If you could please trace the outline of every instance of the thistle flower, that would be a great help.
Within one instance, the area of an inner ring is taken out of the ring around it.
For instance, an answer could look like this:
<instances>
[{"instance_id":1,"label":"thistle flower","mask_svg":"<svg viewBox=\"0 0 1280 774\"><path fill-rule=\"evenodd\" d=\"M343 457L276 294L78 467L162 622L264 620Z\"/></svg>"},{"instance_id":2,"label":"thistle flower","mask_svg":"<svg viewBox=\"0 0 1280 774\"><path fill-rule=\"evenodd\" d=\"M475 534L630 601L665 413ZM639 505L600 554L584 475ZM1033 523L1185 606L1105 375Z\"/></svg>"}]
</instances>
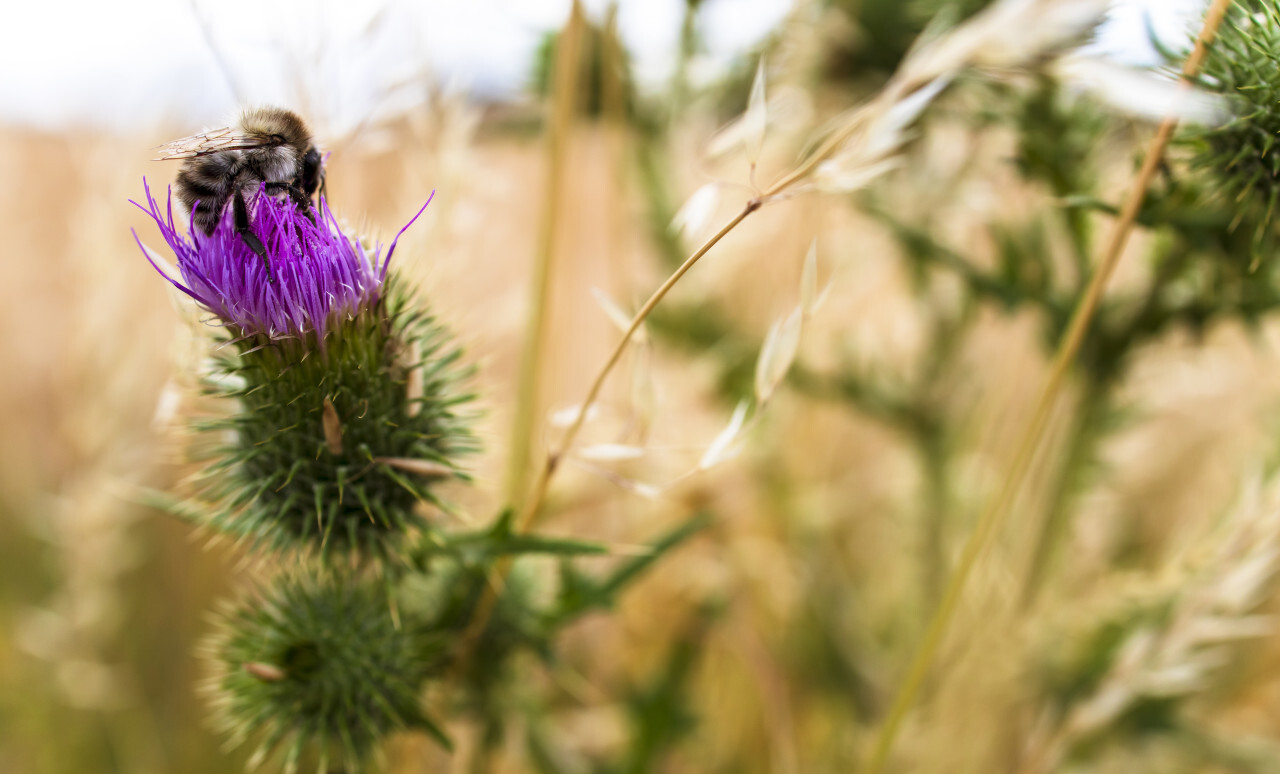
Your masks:
<instances>
[{"instance_id":1,"label":"thistle flower","mask_svg":"<svg viewBox=\"0 0 1280 774\"><path fill-rule=\"evenodd\" d=\"M205 647L215 672L207 687L214 696L215 722L235 746L257 737L259 744L249 764L252 769L278 749L284 749L284 770L293 772L303 760L317 764L319 772L328 772L330 760L341 762L346 771L356 771L387 734L400 729L416 728L428 732L447 745L447 738L421 710L421 695L428 679L448 666L445 640L411 618L395 619L385 588L375 580L333 575L314 577L301 574L280 580L258 598L246 599L222 612L219 629Z\"/></svg>"},{"instance_id":2,"label":"thistle flower","mask_svg":"<svg viewBox=\"0 0 1280 774\"><path fill-rule=\"evenodd\" d=\"M133 202L154 220L177 259L182 281L170 277L145 248L144 252L154 268L172 284L244 336L264 335L269 339L314 335L318 346L323 349L327 332L376 303L398 240L423 210L400 230L381 262L377 247L369 257L361 243L344 235L323 197L317 211L301 210L290 202L259 194L250 206L252 223L267 249L266 263L255 255L234 228L230 207L213 233L206 237L192 226L184 239L175 223L171 192L163 214L144 179L147 206Z\"/></svg>"},{"instance_id":3,"label":"thistle flower","mask_svg":"<svg viewBox=\"0 0 1280 774\"><path fill-rule=\"evenodd\" d=\"M443 330L386 273L397 242L393 241L383 260L343 234L325 202L314 213L260 194L251 207L253 229L266 247L271 270L244 243L227 212L209 237L195 231L180 237L170 202L164 214L148 189L145 208L177 256L180 279L162 271L159 258L147 252L147 259L173 284L219 318L228 330L215 362L224 396L238 401L238 411L204 426L224 439L219 457L200 477L199 502L178 512L200 523L278 549L296 547L388 559L406 533L425 525L418 501L436 501L430 486L440 479L461 475L455 458L472 448L471 437L455 408L470 398L458 392L458 353Z\"/></svg>"}]
</instances>

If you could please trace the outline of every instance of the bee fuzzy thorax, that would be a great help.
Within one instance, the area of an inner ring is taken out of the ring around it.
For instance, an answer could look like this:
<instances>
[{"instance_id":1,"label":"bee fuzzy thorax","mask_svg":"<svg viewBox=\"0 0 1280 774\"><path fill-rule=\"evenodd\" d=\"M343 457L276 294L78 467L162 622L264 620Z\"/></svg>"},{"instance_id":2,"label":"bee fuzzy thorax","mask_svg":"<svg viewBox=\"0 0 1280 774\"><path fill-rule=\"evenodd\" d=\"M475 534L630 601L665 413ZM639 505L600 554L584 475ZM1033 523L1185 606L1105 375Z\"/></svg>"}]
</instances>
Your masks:
<instances>
[{"instance_id":1,"label":"bee fuzzy thorax","mask_svg":"<svg viewBox=\"0 0 1280 774\"><path fill-rule=\"evenodd\" d=\"M239 125L246 133L265 135L281 135L286 145L307 146L311 141L310 131L300 117L288 110L271 107L250 108L241 114Z\"/></svg>"},{"instance_id":2,"label":"bee fuzzy thorax","mask_svg":"<svg viewBox=\"0 0 1280 774\"><path fill-rule=\"evenodd\" d=\"M262 189L280 201L290 201L300 210L311 213L315 210L313 199L324 183L323 160L304 121L296 113L276 107L262 107L245 110L233 126L208 131L168 143L161 148L161 159L182 160L183 164L175 180L175 193L197 228L211 236L227 209L232 210L236 232L248 248L269 268L265 246L253 229L247 199Z\"/></svg>"}]
</instances>

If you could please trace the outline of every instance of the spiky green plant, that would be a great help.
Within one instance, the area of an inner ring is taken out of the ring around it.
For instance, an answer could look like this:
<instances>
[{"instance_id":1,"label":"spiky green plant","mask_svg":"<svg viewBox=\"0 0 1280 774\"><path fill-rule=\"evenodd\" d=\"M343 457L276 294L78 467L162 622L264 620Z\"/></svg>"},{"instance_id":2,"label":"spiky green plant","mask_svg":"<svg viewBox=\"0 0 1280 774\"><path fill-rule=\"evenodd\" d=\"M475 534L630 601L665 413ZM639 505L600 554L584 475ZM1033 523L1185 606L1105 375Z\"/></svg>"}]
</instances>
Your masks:
<instances>
[{"instance_id":1,"label":"spiky green plant","mask_svg":"<svg viewBox=\"0 0 1280 774\"><path fill-rule=\"evenodd\" d=\"M1280 156L1274 152L1280 128L1280 5L1272 0L1248 0L1234 5L1209 48L1199 81L1202 87L1231 97L1232 118L1221 125L1190 128L1185 134L1195 150L1194 164L1215 182L1225 201L1236 209L1235 224L1253 230L1255 263L1274 242L1274 215L1280 195Z\"/></svg>"},{"instance_id":2,"label":"spiky green plant","mask_svg":"<svg viewBox=\"0 0 1280 774\"><path fill-rule=\"evenodd\" d=\"M421 304L386 275L395 242L383 259L343 233L322 201L320 215L261 194L253 205L255 227L264 232L265 261L250 253L228 214L212 236L179 236L174 220L147 194L147 210L177 255L180 278L162 274L224 324L208 387L231 404L230 412L202 426L216 447L194 498L174 509L205 526L286 554L294 564L224 610L207 650L215 676L208 682L218 724L235 744L256 741L251 766L277 757L287 773L312 764L323 774L334 764L349 772L362 771L389 733L419 729L451 748L447 734L423 712L423 692L432 680L455 687L448 710L482 723L486 750L496 745L504 726L503 681L517 652L534 651L549 661L555 632L589 610L607 606L640 572L703 525L699 518L661 539L648 554L626 562L600 582L566 564L574 556L605 553L598 544L515 533L511 509L477 532L431 529L418 506L437 500L431 486L442 478L465 477L457 460L475 446L466 424L458 350ZM522 562L506 577L500 597L487 596L492 581L511 558L540 553L563 558L560 591L540 602Z\"/></svg>"}]
</instances>

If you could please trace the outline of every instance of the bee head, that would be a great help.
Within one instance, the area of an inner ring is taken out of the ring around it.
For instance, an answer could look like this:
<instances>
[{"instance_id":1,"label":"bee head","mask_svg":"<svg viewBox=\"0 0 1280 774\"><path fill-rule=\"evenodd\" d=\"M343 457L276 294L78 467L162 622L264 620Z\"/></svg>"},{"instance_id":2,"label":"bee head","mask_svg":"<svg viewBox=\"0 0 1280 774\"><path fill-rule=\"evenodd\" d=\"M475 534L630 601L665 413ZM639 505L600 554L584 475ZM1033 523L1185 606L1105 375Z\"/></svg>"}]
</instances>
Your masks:
<instances>
[{"instance_id":1,"label":"bee head","mask_svg":"<svg viewBox=\"0 0 1280 774\"><path fill-rule=\"evenodd\" d=\"M299 185L308 197L314 196L318 188L323 188L324 178L321 153L314 147L310 147L302 157L298 180Z\"/></svg>"}]
</instances>

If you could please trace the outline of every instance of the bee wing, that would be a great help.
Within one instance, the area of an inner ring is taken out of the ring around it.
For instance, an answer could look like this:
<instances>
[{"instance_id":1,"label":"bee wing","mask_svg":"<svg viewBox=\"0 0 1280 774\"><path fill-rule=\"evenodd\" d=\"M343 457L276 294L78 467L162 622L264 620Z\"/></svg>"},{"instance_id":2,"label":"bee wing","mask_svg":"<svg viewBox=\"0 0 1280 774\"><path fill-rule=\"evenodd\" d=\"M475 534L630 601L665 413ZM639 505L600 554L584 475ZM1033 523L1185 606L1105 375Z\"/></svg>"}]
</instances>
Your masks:
<instances>
[{"instance_id":1,"label":"bee wing","mask_svg":"<svg viewBox=\"0 0 1280 774\"><path fill-rule=\"evenodd\" d=\"M230 127L225 127L194 135L167 143L158 147L159 155L155 160L187 159L229 150L248 149L280 144L280 139L272 135L252 134L240 132Z\"/></svg>"}]
</instances>

